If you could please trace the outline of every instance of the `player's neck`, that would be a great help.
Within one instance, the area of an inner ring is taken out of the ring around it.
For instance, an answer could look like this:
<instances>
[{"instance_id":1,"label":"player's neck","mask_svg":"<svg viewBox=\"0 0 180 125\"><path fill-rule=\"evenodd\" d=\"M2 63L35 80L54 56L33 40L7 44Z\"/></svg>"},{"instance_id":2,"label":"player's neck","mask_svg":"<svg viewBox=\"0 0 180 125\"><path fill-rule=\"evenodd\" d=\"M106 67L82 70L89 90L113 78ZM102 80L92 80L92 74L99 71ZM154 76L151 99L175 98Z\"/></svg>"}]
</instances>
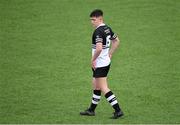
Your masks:
<instances>
[{"instance_id":1,"label":"player's neck","mask_svg":"<svg viewBox=\"0 0 180 125\"><path fill-rule=\"evenodd\" d=\"M99 25L97 25L96 29L101 26L104 26L105 25L104 22L100 22Z\"/></svg>"}]
</instances>

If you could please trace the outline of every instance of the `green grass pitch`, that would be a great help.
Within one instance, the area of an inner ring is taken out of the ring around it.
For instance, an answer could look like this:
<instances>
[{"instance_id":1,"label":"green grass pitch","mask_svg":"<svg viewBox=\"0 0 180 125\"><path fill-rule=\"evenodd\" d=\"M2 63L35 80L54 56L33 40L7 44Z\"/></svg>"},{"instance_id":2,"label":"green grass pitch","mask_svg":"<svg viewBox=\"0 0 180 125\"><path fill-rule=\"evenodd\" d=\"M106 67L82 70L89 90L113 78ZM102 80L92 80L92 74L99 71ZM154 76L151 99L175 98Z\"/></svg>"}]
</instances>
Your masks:
<instances>
[{"instance_id":1,"label":"green grass pitch","mask_svg":"<svg viewBox=\"0 0 180 125\"><path fill-rule=\"evenodd\" d=\"M150 124L157 123L180 123L180 0L0 0L0 123L14 123L18 124L23 123L52 123L56 124L60 123L107 124L139 123L143 124L150 123ZM95 117L83 117L79 115L79 112L85 109L89 106L91 99L91 70L90 66L91 52L91 35L93 31L89 18L89 13L96 8L101 8L104 12L105 23L111 26L114 31L118 34L121 40L121 44L119 49L113 56L111 69L109 75L109 86L118 98L125 115L122 119L114 120L109 119L113 110L103 96L98 106Z\"/></svg>"}]
</instances>

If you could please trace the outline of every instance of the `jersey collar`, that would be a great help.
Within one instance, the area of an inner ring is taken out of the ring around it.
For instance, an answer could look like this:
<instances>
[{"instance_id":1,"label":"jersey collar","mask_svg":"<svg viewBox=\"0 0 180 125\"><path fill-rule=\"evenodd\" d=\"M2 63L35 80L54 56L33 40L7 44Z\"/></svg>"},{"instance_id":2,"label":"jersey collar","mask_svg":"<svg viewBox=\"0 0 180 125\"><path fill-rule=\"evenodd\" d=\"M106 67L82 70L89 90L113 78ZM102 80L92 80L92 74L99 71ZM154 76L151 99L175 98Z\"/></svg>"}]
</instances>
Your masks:
<instances>
[{"instance_id":1,"label":"jersey collar","mask_svg":"<svg viewBox=\"0 0 180 125\"><path fill-rule=\"evenodd\" d=\"M106 24L102 23L100 25L96 27L96 29L100 27L100 26L104 26Z\"/></svg>"}]
</instances>

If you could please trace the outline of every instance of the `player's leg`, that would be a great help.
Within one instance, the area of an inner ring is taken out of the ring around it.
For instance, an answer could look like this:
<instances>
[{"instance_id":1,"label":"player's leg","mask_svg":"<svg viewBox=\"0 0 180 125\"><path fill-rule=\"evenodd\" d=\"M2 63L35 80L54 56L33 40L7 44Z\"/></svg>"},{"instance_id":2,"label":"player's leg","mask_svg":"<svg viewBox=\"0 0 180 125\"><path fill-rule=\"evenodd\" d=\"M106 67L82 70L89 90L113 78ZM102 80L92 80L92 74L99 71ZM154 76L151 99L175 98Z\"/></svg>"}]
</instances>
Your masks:
<instances>
[{"instance_id":1,"label":"player's leg","mask_svg":"<svg viewBox=\"0 0 180 125\"><path fill-rule=\"evenodd\" d=\"M97 84L96 85L96 80L94 77L92 80L92 86L93 90L92 101L90 107L86 110L82 112L79 113L82 115L94 116L95 114L95 110L97 106L98 102L99 103L101 96L101 91Z\"/></svg>"},{"instance_id":2,"label":"player's leg","mask_svg":"<svg viewBox=\"0 0 180 125\"><path fill-rule=\"evenodd\" d=\"M96 107L98 104L100 100L101 96L101 91L97 84L96 83L96 79L94 78L92 79L93 91L92 100L91 104L89 108L89 110L94 112Z\"/></svg>"},{"instance_id":3,"label":"player's leg","mask_svg":"<svg viewBox=\"0 0 180 125\"><path fill-rule=\"evenodd\" d=\"M96 78L96 84L98 84L98 85L105 96L107 100L111 105L114 109L115 110L114 115L112 118L116 118L115 119L120 117L124 114L123 113L119 105L116 97L110 89L109 89L107 81L107 77L102 77L100 78Z\"/></svg>"}]
</instances>

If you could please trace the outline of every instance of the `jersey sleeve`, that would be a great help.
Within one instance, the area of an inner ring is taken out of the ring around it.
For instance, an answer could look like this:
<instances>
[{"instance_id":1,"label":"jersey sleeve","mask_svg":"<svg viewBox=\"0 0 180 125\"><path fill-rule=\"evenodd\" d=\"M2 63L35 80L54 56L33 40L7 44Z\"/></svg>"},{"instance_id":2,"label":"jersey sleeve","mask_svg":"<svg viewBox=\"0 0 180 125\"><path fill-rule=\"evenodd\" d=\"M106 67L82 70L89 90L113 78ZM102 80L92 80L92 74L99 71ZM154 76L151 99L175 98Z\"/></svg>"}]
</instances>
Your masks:
<instances>
[{"instance_id":1,"label":"jersey sleeve","mask_svg":"<svg viewBox=\"0 0 180 125\"><path fill-rule=\"evenodd\" d=\"M111 28L110 31L111 35L110 40L113 40L117 38L117 36L112 30Z\"/></svg>"},{"instance_id":2,"label":"jersey sleeve","mask_svg":"<svg viewBox=\"0 0 180 125\"><path fill-rule=\"evenodd\" d=\"M102 42L103 42L103 35L100 30L96 30L95 33L95 43Z\"/></svg>"}]
</instances>

